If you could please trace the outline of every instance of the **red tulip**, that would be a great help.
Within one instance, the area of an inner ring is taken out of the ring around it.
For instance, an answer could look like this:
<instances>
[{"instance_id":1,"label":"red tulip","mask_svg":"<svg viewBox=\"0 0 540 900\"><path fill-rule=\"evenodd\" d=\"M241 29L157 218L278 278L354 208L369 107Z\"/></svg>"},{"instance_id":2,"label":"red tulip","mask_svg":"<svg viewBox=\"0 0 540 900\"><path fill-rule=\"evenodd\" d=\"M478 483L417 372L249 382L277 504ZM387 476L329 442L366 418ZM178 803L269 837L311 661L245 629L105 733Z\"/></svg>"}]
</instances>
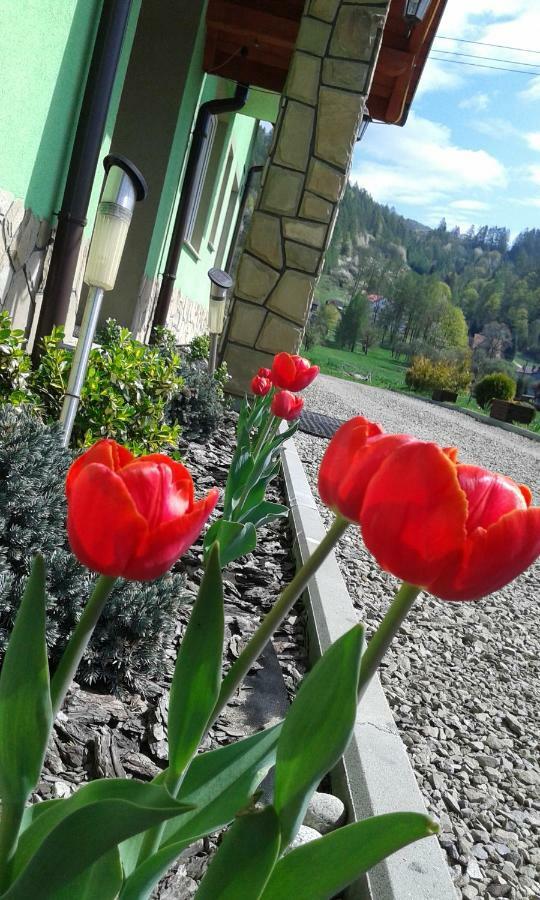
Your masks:
<instances>
[{"instance_id":1,"label":"red tulip","mask_svg":"<svg viewBox=\"0 0 540 900\"><path fill-rule=\"evenodd\" d=\"M358 416L344 423L338 430L332 439L324 455L319 471L318 484L321 501L335 512L359 524L361 507L369 481L390 452L412 439L406 435L385 435L379 425L369 421L362 416Z\"/></svg>"},{"instance_id":2,"label":"red tulip","mask_svg":"<svg viewBox=\"0 0 540 900\"><path fill-rule=\"evenodd\" d=\"M289 391L284 390L277 393L273 398L271 404L271 410L274 416L290 421L294 420L300 416L303 408L304 402L302 398L296 396Z\"/></svg>"},{"instance_id":3,"label":"red tulip","mask_svg":"<svg viewBox=\"0 0 540 900\"><path fill-rule=\"evenodd\" d=\"M383 568L405 581L423 588L444 600L472 600L498 590L530 566L540 554L540 508L531 506L530 490L503 476L478 467L459 464L453 454L427 442L410 441L390 454L374 474L367 488L361 512L362 532L366 545Z\"/></svg>"},{"instance_id":4,"label":"red tulip","mask_svg":"<svg viewBox=\"0 0 540 900\"><path fill-rule=\"evenodd\" d=\"M108 576L120 576L132 580L151 580L165 573L197 538L215 506L218 498L218 490L213 488L203 500L195 502L192 477L184 466L164 455L154 454L137 458L113 440L101 440L75 461L69 469L66 481L66 491L68 503L68 535L72 550L81 563L92 570Z\"/></svg>"},{"instance_id":5,"label":"red tulip","mask_svg":"<svg viewBox=\"0 0 540 900\"><path fill-rule=\"evenodd\" d=\"M259 368L259 369L257 374L261 377L266 379L270 379L271 381L272 375L271 369L263 367Z\"/></svg>"},{"instance_id":6,"label":"red tulip","mask_svg":"<svg viewBox=\"0 0 540 900\"><path fill-rule=\"evenodd\" d=\"M289 354L285 352L281 352L274 357L271 373L273 383L278 387L294 392L302 390L312 383L319 372L319 367L311 365L308 360L299 356Z\"/></svg>"},{"instance_id":7,"label":"red tulip","mask_svg":"<svg viewBox=\"0 0 540 900\"><path fill-rule=\"evenodd\" d=\"M253 394L260 396L264 396L269 393L272 387L272 383L270 379L262 376L258 374L259 375L254 376L251 382L251 390Z\"/></svg>"}]
</instances>

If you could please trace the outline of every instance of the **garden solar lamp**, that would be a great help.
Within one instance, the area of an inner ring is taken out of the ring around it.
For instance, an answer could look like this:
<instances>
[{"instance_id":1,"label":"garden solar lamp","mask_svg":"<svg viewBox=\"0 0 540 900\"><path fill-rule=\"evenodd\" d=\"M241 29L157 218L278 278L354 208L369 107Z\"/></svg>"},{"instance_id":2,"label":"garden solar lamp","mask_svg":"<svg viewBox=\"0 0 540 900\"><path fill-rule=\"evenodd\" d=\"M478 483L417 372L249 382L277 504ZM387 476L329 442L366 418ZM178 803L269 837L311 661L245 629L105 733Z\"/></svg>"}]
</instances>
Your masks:
<instances>
[{"instance_id":1,"label":"garden solar lamp","mask_svg":"<svg viewBox=\"0 0 540 900\"><path fill-rule=\"evenodd\" d=\"M211 268L208 273L211 283L208 321L208 325L210 336L210 344L208 370L210 374L214 373L216 366L218 341L224 325L227 294L233 283L232 279L228 273L218 268Z\"/></svg>"},{"instance_id":2,"label":"garden solar lamp","mask_svg":"<svg viewBox=\"0 0 540 900\"><path fill-rule=\"evenodd\" d=\"M104 160L106 178L96 216L83 282L89 285L89 290L60 417L63 433L63 445L68 446L79 404L104 293L114 288L135 203L144 199L147 193L146 181L136 167L126 158L116 155L108 155Z\"/></svg>"}]
</instances>

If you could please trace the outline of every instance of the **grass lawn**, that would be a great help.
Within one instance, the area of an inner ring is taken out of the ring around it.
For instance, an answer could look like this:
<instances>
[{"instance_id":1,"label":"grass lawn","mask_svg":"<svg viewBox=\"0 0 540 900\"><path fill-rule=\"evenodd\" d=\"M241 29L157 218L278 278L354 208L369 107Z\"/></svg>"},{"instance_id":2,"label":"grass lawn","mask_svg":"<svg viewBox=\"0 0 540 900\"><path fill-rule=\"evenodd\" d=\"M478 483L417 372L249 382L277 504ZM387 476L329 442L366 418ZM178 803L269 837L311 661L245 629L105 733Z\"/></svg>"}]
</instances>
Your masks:
<instances>
[{"instance_id":1,"label":"grass lawn","mask_svg":"<svg viewBox=\"0 0 540 900\"><path fill-rule=\"evenodd\" d=\"M336 299L341 300L347 303L350 298L350 288L342 288L336 284L334 279L327 275L322 275L315 290L315 299L319 302L325 302L330 299Z\"/></svg>"},{"instance_id":2,"label":"grass lawn","mask_svg":"<svg viewBox=\"0 0 540 900\"><path fill-rule=\"evenodd\" d=\"M314 364L318 365L323 373L352 381L357 381L346 372L364 374L371 373L371 386L402 391L422 399L423 395L418 393L412 393L405 384L405 375L407 368L407 364L401 360L392 358L391 351L379 347L369 350L367 355L338 349L332 346L316 346L308 350L302 350L303 354ZM484 413L474 399L469 399L469 392L463 392L458 397L457 406Z\"/></svg>"}]
</instances>

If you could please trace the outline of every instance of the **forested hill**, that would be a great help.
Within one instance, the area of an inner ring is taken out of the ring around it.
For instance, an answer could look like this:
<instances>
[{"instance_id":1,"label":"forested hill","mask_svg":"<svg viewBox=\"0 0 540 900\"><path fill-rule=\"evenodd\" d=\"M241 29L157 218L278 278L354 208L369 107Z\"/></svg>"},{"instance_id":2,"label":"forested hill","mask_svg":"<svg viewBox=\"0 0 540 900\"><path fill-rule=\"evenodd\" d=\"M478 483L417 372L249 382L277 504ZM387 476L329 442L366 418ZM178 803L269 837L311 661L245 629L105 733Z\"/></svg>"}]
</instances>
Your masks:
<instances>
[{"instance_id":1,"label":"forested hill","mask_svg":"<svg viewBox=\"0 0 540 900\"><path fill-rule=\"evenodd\" d=\"M515 349L540 353L540 229L525 230L510 246L508 229L504 227L472 227L464 234L457 228L449 230L443 220L435 230L400 215L392 209L375 202L365 190L349 185L342 202L326 263L325 272L340 290L341 296L352 296L358 289L391 297L397 279L414 272L418 278L442 281L450 287L453 303L463 310L470 334L480 331L489 322L496 321L508 326L512 333Z\"/></svg>"}]
</instances>

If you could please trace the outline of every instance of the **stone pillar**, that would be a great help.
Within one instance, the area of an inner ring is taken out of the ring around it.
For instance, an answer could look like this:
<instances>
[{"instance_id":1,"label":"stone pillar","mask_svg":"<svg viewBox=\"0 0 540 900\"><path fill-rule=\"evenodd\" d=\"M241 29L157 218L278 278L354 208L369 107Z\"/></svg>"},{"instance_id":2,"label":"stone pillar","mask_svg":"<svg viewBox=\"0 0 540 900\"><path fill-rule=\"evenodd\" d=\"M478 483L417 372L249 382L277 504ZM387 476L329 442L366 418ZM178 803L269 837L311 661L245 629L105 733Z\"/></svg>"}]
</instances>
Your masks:
<instances>
[{"instance_id":1,"label":"stone pillar","mask_svg":"<svg viewBox=\"0 0 540 900\"><path fill-rule=\"evenodd\" d=\"M307 0L288 74L272 144L259 195L239 264L222 354L230 370L232 392L243 394L255 369L268 365L276 351L297 352L344 189L386 16L389 0L379 3L362 0Z\"/></svg>"}]
</instances>

